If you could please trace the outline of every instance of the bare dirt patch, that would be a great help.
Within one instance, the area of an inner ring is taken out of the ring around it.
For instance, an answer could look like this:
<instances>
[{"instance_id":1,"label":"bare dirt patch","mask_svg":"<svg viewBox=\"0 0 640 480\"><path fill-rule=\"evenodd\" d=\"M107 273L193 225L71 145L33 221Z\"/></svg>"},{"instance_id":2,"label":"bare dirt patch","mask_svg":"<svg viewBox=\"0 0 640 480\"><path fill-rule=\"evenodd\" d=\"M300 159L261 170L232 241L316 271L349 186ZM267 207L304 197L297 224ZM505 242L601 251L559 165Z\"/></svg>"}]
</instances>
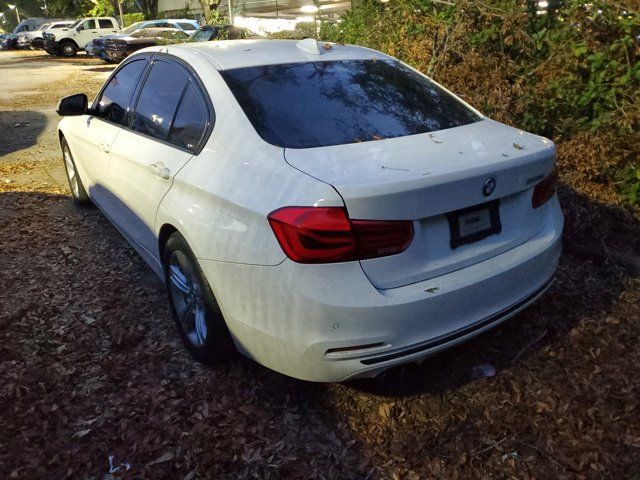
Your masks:
<instances>
[{"instance_id":1,"label":"bare dirt patch","mask_svg":"<svg viewBox=\"0 0 640 480\"><path fill-rule=\"evenodd\" d=\"M640 280L632 266L619 261L620 251L640 252L639 220L617 207L599 203L565 185L560 192L567 219L566 246L556 284L541 301L497 329L421 364L388 371L379 381L342 385L323 385L294 381L240 358L222 367L210 369L193 362L180 344L168 311L163 286L97 209L73 207L65 186L44 173L60 164L56 143L40 135L13 160L0 165L0 478L112 478L242 478L411 479L434 478L637 478L640 473ZM495 368L495 377L481 377L482 365Z\"/></svg>"}]
</instances>

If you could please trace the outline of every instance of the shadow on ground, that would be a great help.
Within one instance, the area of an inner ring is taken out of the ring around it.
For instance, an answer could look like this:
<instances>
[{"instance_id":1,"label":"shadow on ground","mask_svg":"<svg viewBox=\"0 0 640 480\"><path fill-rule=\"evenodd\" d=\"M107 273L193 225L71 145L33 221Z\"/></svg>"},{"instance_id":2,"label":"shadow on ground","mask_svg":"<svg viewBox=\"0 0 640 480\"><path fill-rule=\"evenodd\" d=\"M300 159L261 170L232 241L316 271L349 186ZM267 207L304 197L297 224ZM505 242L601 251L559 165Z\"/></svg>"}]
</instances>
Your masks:
<instances>
[{"instance_id":1,"label":"shadow on ground","mask_svg":"<svg viewBox=\"0 0 640 480\"><path fill-rule=\"evenodd\" d=\"M20 150L28 148L38 143L38 138L46 128L48 124L48 119L43 113L36 111L5 111L0 113L0 157L7 154Z\"/></svg>"},{"instance_id":2,"label":"shadow on ground","mask_svg":"<svg viewBox=\"0 0 640 480\"><path fill-rule=\"evenodd\" d=\"M109 65L111 66L92 67L83 69L83 71L96 72L102 73L103 72L110 72L114 70L117 66L118 65Z\"/></svg>"}]
</instances>

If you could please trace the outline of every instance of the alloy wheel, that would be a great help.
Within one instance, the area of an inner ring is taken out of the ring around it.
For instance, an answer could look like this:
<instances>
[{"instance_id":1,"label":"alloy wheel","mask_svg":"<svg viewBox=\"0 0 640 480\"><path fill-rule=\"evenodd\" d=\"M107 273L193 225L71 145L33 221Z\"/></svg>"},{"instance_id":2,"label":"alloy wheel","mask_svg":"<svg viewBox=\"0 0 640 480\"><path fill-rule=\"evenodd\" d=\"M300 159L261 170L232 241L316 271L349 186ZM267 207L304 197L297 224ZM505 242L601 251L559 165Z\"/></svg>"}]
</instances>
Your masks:
<instances>
[{"instance_id":1,"label":"alloy wheel","mask_svg":"<svg viewBox=\"0 0 640 480\"><path fill-rule=\"evenodd\" d=\"M79 190L78 177L72 157L70 152L68 146L65 145L63 153L66 169L67 175L69 182L70 187L75 198L79 198Z\"/></svg>"},{"instance_id":2,"label":"alloy wheel","mask_svg":"<svg viewBox=\"0 0 640 480\"><path fill-rule=\"evenodd\" d=\"M202 292L202 288L194 271L194 267L184 253L178 250L172 252L169 262L168 269L169 292L180 324L186 336L194 346L201 347L207 339L207 330L204 299Z\"/></svg>"}]
</instances>

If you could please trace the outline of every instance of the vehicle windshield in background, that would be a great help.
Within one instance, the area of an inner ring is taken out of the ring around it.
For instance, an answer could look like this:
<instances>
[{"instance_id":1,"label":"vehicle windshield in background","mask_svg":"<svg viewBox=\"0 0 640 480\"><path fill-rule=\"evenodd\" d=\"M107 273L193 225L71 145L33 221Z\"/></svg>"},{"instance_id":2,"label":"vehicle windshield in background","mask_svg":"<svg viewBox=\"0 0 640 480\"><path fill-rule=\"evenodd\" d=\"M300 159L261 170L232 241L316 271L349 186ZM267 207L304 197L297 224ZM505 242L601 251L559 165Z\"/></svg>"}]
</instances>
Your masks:
<instances>
[{"instance_id":1,"label":"vehicle windshield in background","mask_svg":"<svg viewBox=\"0 0 640 480\"><path fill-rule=\"evenodd\" d=\"M220 72L259 135L271 144L288 148L309 148L399 137L451 128L479 121L481 117L434 83L398 62L390 60L351 60L270 65L226 70Z\"/></svg>"},{"instance_id":2,"label":"vehicle windshield in background","mask_svg":"<svg viewBox=\"0 0 640 480\"><path fill-rule=\"evenodd\" d=\"M136 22L125 29L121 32L125 34L130 34L136 31L143 22Z\"/></svg>"},{"instance_id":3,"label":"vehicle windshield in background","mask_svg":"<svg viewBox=\"0 0 640 480\"><path fill-rule=\"evenodd\" d=\"M189 40L189 42L200 42L209 41L212 35L212 31L208 29L200 29L193 33Z\"/></svg>"},{"instance_id":4,"label":"vehicle windshield in background","mask_svg":"<svg viewBox=\"0 0 640 480\"><path fill-rule=\"evenodd\" d=\"M150 28L146 28L140 29L132 33L130 36L134 38L149 38L159 36L166 30L159 28L148 27Z\"/></svg>"}]
</instances>

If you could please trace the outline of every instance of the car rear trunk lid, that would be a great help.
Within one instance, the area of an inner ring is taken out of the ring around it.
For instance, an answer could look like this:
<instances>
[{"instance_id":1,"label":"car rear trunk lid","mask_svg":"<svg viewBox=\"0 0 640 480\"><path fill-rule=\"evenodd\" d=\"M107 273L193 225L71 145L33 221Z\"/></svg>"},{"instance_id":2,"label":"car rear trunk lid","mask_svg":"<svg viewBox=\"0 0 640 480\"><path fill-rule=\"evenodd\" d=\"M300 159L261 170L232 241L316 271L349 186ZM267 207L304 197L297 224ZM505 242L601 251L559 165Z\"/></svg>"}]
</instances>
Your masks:
<instances>
[{"instance_id":1,"label":"car rear trunk lid","mask_svg":"<svg viewBox=\"0 0 640 480\"><path fill-rule=\"evenodd\" d=\"M428 279L471 265L520 245L540 231L544 224L544 208L534 210L531 205L532 188L554 169L556 149L551 141L487 119L475 123L430 133L353 144L304 149L285 149L285 159L291 166L333 186L342 197L351 219L376 220L413 220L415 233L412 244L402 254L361 261L362 267L372 283L380 289L393 288ZM500 230L471 243L452 244L452 224L459 220L453 212L492 202L499 215ZM490 189L492 181L496 188L487 196L485 189Z\"/></svg>"}]
</instances>

